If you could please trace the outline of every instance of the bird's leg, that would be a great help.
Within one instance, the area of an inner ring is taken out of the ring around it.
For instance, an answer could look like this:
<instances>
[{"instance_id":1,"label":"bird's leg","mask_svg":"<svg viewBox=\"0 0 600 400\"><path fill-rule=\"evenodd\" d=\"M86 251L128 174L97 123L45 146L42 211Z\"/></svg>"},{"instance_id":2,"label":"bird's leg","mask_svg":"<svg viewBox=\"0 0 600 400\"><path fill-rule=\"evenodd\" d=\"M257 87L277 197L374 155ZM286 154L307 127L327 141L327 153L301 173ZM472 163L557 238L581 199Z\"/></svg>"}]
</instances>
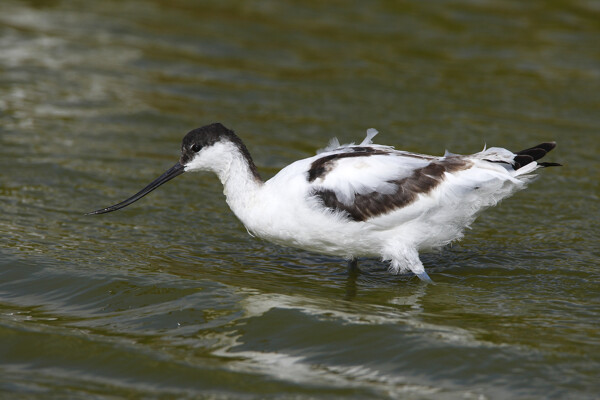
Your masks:
<instances>
[{"instance_id":1,"label":"bird's leg","mask_svg":"<svg viewBox=\"0 0 600 400\"><path fill-rule=\"evenodd\" d=\"M418 250L414 247L397 244L391 248L383 259L391 261L391 272L398 274L399 273L413 272L415 275L423 281L429 283L433 283L433 282L426 272L422 263L419 257Z\"/></svg>"},{"instance_id":2,"label":"bird's leg","mask_svg":"<svg viewBox=\"0 0 600 400\"><path fill-rule=\"evenodd\" d=\"M360 270L358 267L358 260L355 256L348 261L348 265L347 268L348 274L356 274L360 272Z\"/></svg>"},{"instance_id":3,"label":"bird's leg","mask_svg":"<svg viewBox=\"0 0 600 400\"><path fill-rule=\"evenodd\" d=\"M346 278L346 287L345 285L346 292L345 299L350 301L354 299L356 297L357 291L357 278L358 274L355 272L351 273L348 273L347 277Z\"/></svg>"}]
</instances>

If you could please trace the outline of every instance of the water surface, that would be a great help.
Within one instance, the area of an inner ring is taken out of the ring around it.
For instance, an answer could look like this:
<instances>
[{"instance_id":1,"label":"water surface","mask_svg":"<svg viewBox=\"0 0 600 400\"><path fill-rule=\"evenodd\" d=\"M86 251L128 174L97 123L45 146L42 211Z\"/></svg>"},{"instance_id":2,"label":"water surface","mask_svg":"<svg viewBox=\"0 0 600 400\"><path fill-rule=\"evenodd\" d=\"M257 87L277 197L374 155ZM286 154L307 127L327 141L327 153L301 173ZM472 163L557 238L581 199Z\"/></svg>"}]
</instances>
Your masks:
<instances>
[{"instance_id":1,"label":"water surface","mask_svg":"<svg viewBox=\"0 0 600 400\"><path fill-rule=\"evenodd\" d=\"M308 2L23 1L3 0L0 6L0 314L0 390L12 398L169 397L186 398L598 398L600 369L599 210L598 169L600 110L600 9L595 1L513 2L500 1ZM184 175L124 211L100 216L83 216L85 212L115 203L134 193L177 161L180 138L191 128L218 121L235 130L247 144L265 178L294 160L311 155L335 135L343 142L361 141L368 127L379 129L378 142L408 150L436 154L478 152L485 144L518 150L551 139L559 145L548 158L566 166L545 170L531 187L482 215L462 241L439 253L421 257L436 285L425 285L412 276L392 276L379 260L362 260L360 276L347 276L343 260L276 246L251 238L226 207L218 180L211 175Z\"/></svg>"}]
</instances>

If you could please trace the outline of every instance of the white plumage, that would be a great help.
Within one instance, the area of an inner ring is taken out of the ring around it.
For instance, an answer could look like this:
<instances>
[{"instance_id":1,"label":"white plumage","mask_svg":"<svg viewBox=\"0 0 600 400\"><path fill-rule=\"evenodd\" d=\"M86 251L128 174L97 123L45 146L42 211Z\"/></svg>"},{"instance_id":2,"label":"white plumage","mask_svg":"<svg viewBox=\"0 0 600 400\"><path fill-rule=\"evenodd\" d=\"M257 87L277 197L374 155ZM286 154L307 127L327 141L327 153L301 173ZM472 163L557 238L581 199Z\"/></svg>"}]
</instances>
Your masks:
<instances>
[{"instance_id":1,"label":"white plumage","mask_svg":"<svg viewBox=\"0 0 600 400\"><path fill-rule=\"evenodd\" d=\"M365 140L360 144L341 145L335 139L315 156L292 163L266 182L262 181L246 148L236 134L219 124L212 124L189 132L183 140L181 161L137 194L119 204L92 213L97 214L113 211L130 204L179 174L190 171L214 171L222 182L228 205L251 234L278 244L343 257L352 262L362 256L376 256L390 262L390 270L395 273L413 272L421 279L430 281L417 252L436 249L462 237L463 229L473 222L479 212L523 188L535 176L530 174L540 167L559 164L535 162L555 146L554 142L544 143L516 154L501 148L491 148L475 154L463 156L449 153L439 157L410 153L371 143L377 130L369 129Z\"/></svg>"}]
</instances>

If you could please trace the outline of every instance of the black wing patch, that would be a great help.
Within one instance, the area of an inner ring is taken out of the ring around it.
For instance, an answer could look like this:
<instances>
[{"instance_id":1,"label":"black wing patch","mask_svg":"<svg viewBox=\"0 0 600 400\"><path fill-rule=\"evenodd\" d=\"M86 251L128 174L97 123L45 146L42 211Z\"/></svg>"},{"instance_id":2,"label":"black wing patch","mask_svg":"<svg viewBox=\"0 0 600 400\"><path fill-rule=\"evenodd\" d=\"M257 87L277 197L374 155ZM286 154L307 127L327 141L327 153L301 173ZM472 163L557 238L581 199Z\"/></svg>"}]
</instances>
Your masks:
<instances>
[{"instance_id":1,"label":"black wing patch","mask_svg":"<svg viewBox=\"0 0 600 400\"><path fill-rule=\"evenodd\" d=\"M324 206L332 210L346 212L349 218L354 221L365 221L371 218L388 213L394 210L405 207L415 201L418 195L428 193L443 182L445 172L453 172L469 168L473 163L457 157L451 157L438 161L434 161L422 168L416 169L411 176L402 179L387 181L396 185L397 189L394 193L386 194L375 192L364 194L356 194L353 203L348 205L339 201L334 191L329 189L317 189L312 194L320 200Z\"/></svg>"}]
</instances>

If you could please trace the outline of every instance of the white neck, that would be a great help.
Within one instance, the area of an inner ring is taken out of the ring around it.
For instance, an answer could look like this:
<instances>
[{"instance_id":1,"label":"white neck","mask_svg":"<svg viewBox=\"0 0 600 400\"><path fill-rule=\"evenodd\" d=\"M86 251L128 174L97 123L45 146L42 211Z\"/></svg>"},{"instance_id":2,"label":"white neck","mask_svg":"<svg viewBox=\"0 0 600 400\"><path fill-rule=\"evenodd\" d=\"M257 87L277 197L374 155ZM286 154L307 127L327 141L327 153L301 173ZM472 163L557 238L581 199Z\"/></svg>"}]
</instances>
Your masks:
<instances>
[{"instance_id":1,"label":"white neck","mask_svg":"<svg viewBox=\"0 0 600 400\"><path fill-rule=\"evenodd\" d=\"M210 149L206 149L207 152L201 156L201 165L194 166L193 169L200 170L210 170L215 172L223 185L227 203L238 219L239 219L250 229L249 225L253 209L258 204L257 195L260 189L264 185L262 181L255 171L255 167L248 154L246 157L236 144L228 141L224 141L214 144Z\"/></svg>"},{"instance_id":2,"label":"white neck","mask_svg":"<svg viewBox=\"0 0 600 400\"><path fill-rule=\"evenodd\" d=\"M245 158L239 154L235 154L231 159L228 167L217 174L223 185L227 203L236 216L246 225L248 217L256 203L256 197L257 193L263 184L252 172Z\"/></svg>"}]
</instances>

